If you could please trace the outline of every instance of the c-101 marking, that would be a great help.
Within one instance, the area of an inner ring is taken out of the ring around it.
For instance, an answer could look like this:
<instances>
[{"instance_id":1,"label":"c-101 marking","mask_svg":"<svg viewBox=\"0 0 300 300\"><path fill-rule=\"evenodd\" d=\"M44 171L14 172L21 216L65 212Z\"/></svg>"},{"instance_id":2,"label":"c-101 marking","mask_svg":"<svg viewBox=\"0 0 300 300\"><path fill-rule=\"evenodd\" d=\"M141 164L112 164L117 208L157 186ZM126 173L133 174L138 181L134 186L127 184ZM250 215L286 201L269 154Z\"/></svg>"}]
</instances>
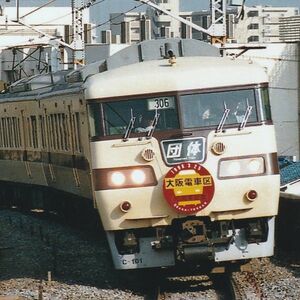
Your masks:
<instances>
[{"instance_id":1,"label":"c-101 marking","mask_svg":"<svg viewBox=\"0 0 300 300\"><path fill-rule=\"evenodd\" d=\"M131 260L122 259L121 261L123 265L130 265L128 264L132 265L135 265L142 264L143 261L142 258L134 258Z\"/></svg>"}]
</instances>

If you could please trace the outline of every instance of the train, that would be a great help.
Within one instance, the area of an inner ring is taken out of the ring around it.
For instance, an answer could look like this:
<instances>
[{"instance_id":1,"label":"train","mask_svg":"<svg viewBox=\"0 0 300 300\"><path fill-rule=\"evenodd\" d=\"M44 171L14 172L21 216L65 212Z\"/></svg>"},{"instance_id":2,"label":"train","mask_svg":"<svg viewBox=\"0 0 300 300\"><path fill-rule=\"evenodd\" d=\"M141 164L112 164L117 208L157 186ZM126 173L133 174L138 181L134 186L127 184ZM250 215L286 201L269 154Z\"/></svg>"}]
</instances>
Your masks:
<instances>
[{"instance_id":1,"label":"train","mask_svg":"<svg viewBox=\"0 0 300 300\"><path fill-rule=\"evenodd\" d=\"M83 203L90 205L100 218L106 235L114 266L117 270L194 267L203 270L218 271L242 265L253 258L273 256L274 244L275 218L278 212L280 178L277 160L277 151L274 126L272 122L266 70L251 61L223 55L218 47L193 39L162 39L142 42L128 47L107 58L76 69L38 75L18 81L0 94L0 179L2 188L9 185L18 188L18 206L26 202L21 196L30 191L30 207L42 201L44 208L66 209L71 215ZM56 191L58 196L47 204L44 201L49 190ZM46 191L41 198L36 193L42 189Z\"/></svg>"}]
</instances>

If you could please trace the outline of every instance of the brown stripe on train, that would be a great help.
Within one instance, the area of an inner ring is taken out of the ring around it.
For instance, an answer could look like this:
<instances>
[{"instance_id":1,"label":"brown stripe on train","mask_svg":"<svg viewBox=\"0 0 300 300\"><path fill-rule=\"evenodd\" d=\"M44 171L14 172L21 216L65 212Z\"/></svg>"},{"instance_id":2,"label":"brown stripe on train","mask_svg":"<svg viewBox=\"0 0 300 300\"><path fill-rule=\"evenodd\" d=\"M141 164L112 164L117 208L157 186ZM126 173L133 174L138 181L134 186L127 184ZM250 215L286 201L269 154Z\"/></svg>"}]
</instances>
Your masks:
<instances>
[{"instance_id":1,"label":"brown stripe on train","mask_svg":"<svg viewBox=\"0 0 300 300\"><path fill-rule=\"evenodd\" d=\"M80 169L83 170L89 170L90 168L89 163L86 157L81 155L77 155L62 153L55 153L39 151L15 150L0 150L0 160L23 161L38 163L42 163L51 164L63 167Z\"/></svg>"}]
</instances>

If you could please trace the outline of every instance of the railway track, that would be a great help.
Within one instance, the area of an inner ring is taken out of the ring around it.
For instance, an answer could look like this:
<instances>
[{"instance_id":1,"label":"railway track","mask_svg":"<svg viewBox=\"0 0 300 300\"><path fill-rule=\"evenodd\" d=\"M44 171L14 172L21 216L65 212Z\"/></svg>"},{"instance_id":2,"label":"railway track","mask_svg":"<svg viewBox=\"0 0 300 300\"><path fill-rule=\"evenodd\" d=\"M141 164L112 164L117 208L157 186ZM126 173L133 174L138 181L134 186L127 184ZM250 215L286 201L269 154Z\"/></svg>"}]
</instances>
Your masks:
<instances>
[{"instance_id":1,"label":"railway track","mask_svg":"<svg viewBox=\"0 0 300 300\"><path fill-rule=\"evenodd\" d=\"M245 300L249 299L254 300L259 300L266 299L261 289L258 281L253 272L247 271L248 272L232 273L226 273L222 275L213 277L214 283L218 296L218 300Z\"/></svg>"},{"instance_id":2,"label":"railway track","mask_svg":"<svg viewBox=\"0 0 300 300\"><path fill-rule=\"evenodd\" d=\"M187 299L214 299L216 294L212 286L212 282L207 275L195 276L185 276L173 277L168 274L166 277L162 276L154 278L157 279L149 285L146 293L143 300L156 300Z\"/></svg>"},{"instance_id":3,"label":"railway track","mask_svg":"<svg viewBox=\"0 0 300 300\"><path fill-rule=\"evenodd\" d=\"M227 273L209 276L210 282L204 289L204 282L209 282L206 280L202 280L202 287L196 288L192 282L189 287L183 285L182 283L178 285L178 281L173 283L168 279L162 280L160 283L154 284L150 287L144 297L144 300L168 300L175 299L173 300L184 299L203 299L230 300L259 300L266 299L263 294L256 279L254 274L251 272L244 272L240 273Z\"/></svg>"}]
</instances>

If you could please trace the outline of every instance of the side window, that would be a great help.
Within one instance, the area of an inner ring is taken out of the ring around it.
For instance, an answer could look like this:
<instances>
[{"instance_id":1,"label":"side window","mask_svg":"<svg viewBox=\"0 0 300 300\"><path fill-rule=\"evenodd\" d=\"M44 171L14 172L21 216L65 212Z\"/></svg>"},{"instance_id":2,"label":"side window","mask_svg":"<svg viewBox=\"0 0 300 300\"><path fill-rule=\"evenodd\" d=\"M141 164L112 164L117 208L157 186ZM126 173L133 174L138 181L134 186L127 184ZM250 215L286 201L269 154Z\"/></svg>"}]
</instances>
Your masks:
<instances>
[{"instance_id":1,"label":"side window","mask_svg":"<svg viewBox=\"0 0 300 300\"><path fill-rule=\"evenodd\" d=\"M41 137L41 145L42 149L46 149L47 145L46 140L46 130L45 117L40 115L39 118L40 127Z\"/></svg>"},{"instance_id":2,"label":"side window","mask_svg":"<svg viewBox=\"0 0 300 300\"><path fill-rule=\"evenodd\" d=\"M52 123L52 119L50 115L49 114L46 118L47 128L47 133L49 141L49 147L50 149L54 149L53 138L53 132Z\"/></svg>"},{"instance_id":3,"label":"side window","mask_svg":"<svg viewBox=\"0 0 300 300\"><path fill-rule=\"evenodd\" d=\"M38 148L38 136L37 121L36 116L32 116L30 117L31 121L31 132L32 130L31 135L32 139L31 143L33 148Z\"/></svg>"},{"instance_id":4,"label":"side window","mask_svg":"<svg viewBox=\"0 0 300 300\"><path fill-rule=\"evenodd\" d=\"M271 110L269 96L269 92L268 88L263 88L261 89L260 90L260 96L262 108L262 116L261 116L263 121L267 120L271 120L272 119L271 114Z\"/></svg>"},{"instance_id":5,"label":"side window","mask_svg":"<svg viewBox=\"0 0 300 300\"><path fill-rule=\"evenodd\" d=\"M9 140L9 147L14 147L14 140L12 126L12 119L13 118L9 117L8 116L7 121L8 134Z\"/></svg>"},{"instance_id":6,"label":"side window","mask_svg":"<svg viewBox=\"0 0 300 300\"><path fill-rule=\"evenodd\" d=\"M2 119L0 119L0 147L4 147L4 129L2 125Z\"/></svg>"},{"instance_id":7,"label":"side window","mask_svg":"<svg viewBox=\"0 0 300 300\"><path fill-rule=\"evenodd\" d=\"M19 148L21 146L21 142L20 131L19 119L15 117L13 117L12 120L12 125L13 141L14 147Z\"/></svg>"},{"instance_id":8,"label":"side window","mask_svg":"<svg viewBox=\"0 0 300 300\"><path fill-rule=\"evenodd\" d=\"M90 131L90 135L91 137L95 136L99 136L102 135L101 128L101 107L100 103L90 103L88 107L89 117Z\"/></svg>"},{"instance_id":9,"label":"side window","mask_svg":"<svg viewBox=\"0 0 300 300\"><path fill-rule=\"evenodd\" d=\"M72 116L72 122L74 137L74 143L75 151L77 152L81 152L82 150L81 142L80 131L80 117L79 112L75 112Z\"/></svg>"},{"instance_id":10,"label":"side window","mask_svg":"<svg viewBox=\"0 0 300 300\"><path fill-rule=\"evenodd\" d=\"M7 122L7 118L2 118L2 125L4 132L4 147L9 147L8 138L8 133Z\"/></svg>"},{"instance_id":11,"label":"side window","mask_svg":"<svg viewBox=\"0 0 300 300\"><path fill-rule=\"evenodd\" d=\"M1 136L2 144L1 142L3 148L9 147L8 134L7 118L1 118Z\"/></svg>"}]
</instances>

